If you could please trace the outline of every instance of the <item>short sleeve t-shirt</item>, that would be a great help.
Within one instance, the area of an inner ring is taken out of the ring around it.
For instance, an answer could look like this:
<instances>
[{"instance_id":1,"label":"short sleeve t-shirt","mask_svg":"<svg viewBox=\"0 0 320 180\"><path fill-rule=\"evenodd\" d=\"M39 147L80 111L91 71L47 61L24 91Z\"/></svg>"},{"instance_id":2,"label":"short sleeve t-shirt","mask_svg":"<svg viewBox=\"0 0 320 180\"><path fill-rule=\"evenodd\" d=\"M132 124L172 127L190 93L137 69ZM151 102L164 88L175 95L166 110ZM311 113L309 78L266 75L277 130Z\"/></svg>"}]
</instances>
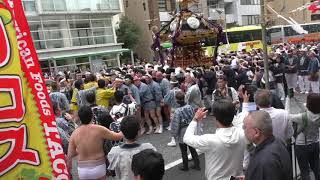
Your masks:
<instances>
[{"instance_id":1,"label":"short sleeve t-shirt","mask_svg":"<svg viewBox=\"0 0 320 180\"><path fill-rule=\"evenodd\" d=\"M121 180L130 180L134 179L134 175L131 169L132 157L136 154L146 149L151 149L155 151L156 151L155 147L152 144L148 143L144 143L140 144L126 144L119 146L113 147L109 153L108 156L109 164L110 162L108 169L111 170L115 170L117 178Z\"/></svg>"}]
</instances>

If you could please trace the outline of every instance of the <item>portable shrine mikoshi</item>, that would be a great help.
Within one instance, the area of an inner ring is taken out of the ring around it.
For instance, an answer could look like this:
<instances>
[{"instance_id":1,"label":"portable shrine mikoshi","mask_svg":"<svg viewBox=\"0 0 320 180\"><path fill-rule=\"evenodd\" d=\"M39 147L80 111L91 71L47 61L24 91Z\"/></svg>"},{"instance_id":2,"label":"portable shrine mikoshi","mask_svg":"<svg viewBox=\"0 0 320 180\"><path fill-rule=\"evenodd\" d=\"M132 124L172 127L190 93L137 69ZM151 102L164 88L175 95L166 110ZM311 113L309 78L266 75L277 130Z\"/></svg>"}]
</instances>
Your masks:
<instances>
[{"instance_id":1,"label":"portable shrine mikoshi","mask_svg":"<svg viewBox=\"0 0 320 180\"><path fill-rule=\"evenodd\" d=\"M214 64L215 62L217 52L216 50L221 42L223 41L223 30L221 26L217 24L211 22L206 19L201 15L195 13L188 9L192 4L199 3L199 0L178 0L178 4L179 8L173 13L172 18L169 22L162 26L160 30L156 27L153 27L153 38L154 42L151 48L152 48L158 58L159 61L163 64L165 60L165 56L167 56L166 59L169 65L177 67L187 67L203 65L208 64ZM209 38L215 40L215 52L213 57L207 57L204 50L205 42ZM167 49L162 45L164 44L168 45Z\"/></svg>"}]
</instances>

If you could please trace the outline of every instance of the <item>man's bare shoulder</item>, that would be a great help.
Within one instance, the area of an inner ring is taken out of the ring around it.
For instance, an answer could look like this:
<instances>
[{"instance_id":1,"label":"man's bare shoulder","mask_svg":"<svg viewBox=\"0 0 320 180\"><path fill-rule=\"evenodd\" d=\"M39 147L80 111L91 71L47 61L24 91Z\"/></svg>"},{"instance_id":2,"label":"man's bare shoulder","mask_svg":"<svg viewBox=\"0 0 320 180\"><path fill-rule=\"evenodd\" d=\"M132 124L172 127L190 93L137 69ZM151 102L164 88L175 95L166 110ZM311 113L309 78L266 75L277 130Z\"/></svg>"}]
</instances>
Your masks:
<instances>
[{"instance_id":1,"label":"man's bare shoulder","mask_svg":"<svg viewBox=\"0 0 320 180\"><path fill-rule=\"evenodd\" d=\"M108 130L106 127L99 125L94 124L90 127L93 129L95 129L99 131L104 131Z\"/></svg>"},{"instance_id":2,"label":"man's bare shoulder","mask_svg":"<svg viewBox=\"0 0 320 180\"><path fill-rule=\"evenodd\" d=\"M76 136L80 134L81 136L82 132L83 131L87 131L85 130L90 129L90 131L95 130L93 131L98 130L103 130L104 128L103 126L92 124L88 125L81 125L77 128L75 129L71 136L72 138L72 136Z\"/></svg>"},{"instance_id":3,"label":"man's bare shoulder","mask_svg":"<svg viewBox=\"0 0 320 180\"><path fill-rule=\"evenodd\" d=\"M72 133L70 138L72 138L72 137L77 135L78 134L79 134L81 127L80 125L79 127L75 129Z\"/></svg>"}]
</instances>

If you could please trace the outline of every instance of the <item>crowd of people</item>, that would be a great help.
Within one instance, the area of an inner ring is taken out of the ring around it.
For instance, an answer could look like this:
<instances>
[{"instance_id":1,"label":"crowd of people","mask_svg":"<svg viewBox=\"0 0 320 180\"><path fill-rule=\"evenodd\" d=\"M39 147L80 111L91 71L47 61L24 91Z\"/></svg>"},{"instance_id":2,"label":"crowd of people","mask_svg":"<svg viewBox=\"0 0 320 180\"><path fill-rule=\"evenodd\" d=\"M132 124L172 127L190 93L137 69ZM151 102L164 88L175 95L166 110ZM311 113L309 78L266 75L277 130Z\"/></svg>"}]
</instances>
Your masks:
<instances>
[{"instance_id":1,"label":"crowd of people","mask_svg":"<svg viewBox=\"0 0 320 180\"><path fill-rule=\"evenodd\" d=\"M219 54L215 65L183 68L156 64L125 65L121 67L103 70L95 73L89 72L72 77L66 72L60 72L54 76L48 76L46 82L56 118L57 126L68 161L69 168L72 168L72 158L78 156L78 174L80 179L104 179L108 176L114 176L122 180L140 179L147 180L161 180L164 174L164 159L151 143L137 143L138 138L143 135L160 134L169 129L171 136L167 145L173 147L179 145L183 162L180 170L189 171L187 152L189 148L194 162L191 168L201 170L197 149L205 154L205 173L208 180L246 179L251 180L288 180L293 178L291 149L294 138L296 155L303 180L310 180L310 168L316 180L320 180L319 169L319 135L320 109L316 102L320 100L319 90L320 44L314 43L304 43L302 44L282 44L272 47L268 61L270 90L265 89L266 79L264 71L262 50L254 49L249 52L245 50ZM296 94L307 94L306 112L299 114L291 114L284 108L285 98L291 99ZM215 134L204 134L202 128L205 117L215 119Z\"/></svg>"}]
</instances>

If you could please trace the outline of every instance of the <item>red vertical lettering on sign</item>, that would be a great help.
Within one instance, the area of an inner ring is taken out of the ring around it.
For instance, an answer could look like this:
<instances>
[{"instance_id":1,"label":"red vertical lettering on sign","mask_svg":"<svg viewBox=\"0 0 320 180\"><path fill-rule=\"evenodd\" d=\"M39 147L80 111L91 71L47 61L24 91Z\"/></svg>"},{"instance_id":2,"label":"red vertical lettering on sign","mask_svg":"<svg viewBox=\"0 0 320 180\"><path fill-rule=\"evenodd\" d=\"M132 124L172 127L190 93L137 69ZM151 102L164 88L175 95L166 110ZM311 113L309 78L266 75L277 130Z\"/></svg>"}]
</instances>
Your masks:
<instances>
[{"instance_id":1,"label":"red vertical lettering on sign","mask_svg":"<svg viewBox=\"0 0 320 180\"><path fill-rule=\"evenodd\" d=\"M9 122L14 121L18 122L22 121L25 113L25 106L23 98L22 89L22 85L20 77L12 75L13 76L4 75L0 76L0 92L5 92L10 94L11 100L11 104L10 106L0 107L0 123L3 122Z\"/></svg>"},{"instance_id":2,"label":"red vertical lettering on sign","mask_svg":"<svg viewBox=\"0 0 320 180\"><path fill-rule=\"evenodd\" d=\"M8 172L13 169L20 163L22 163L36 166L40 165L39 153L36 151L31 149L27 149L28 136L27 132L27 128L24 124L18 128L8 128L0 129L0 144L10 143L10 147L6 153L4 154L0 160L0 176L7 173Z\"/></svg>"},{"instance_id":3,"label":"red vertical lettering on sign","mask_svg":"<svg viewBox=\"0 0 320 180\"><path fill-rule=\"evenodd\" d=\"M10 58L10 53L11 55L10 49L10 43L8 37L8 35L6 31L5 26L1 17L0 18L0 45L1 49L0 58L0 68L3 67L9 62Z\"/></svg>"}]
</instances>

